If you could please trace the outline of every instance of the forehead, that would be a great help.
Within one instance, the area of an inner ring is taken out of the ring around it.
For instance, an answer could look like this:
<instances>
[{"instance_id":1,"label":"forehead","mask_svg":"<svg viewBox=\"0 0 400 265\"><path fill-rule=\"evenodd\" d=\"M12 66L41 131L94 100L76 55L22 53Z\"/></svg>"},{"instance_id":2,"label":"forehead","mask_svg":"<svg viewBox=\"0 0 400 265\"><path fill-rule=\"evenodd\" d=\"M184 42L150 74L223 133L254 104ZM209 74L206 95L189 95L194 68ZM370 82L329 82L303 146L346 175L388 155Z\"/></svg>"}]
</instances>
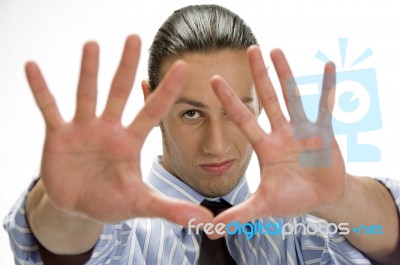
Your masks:
<instances>
[{"instance_id":1,"label":"forehead","mask_svg":"<svg viewBox=\"0 0 400 265\"><path fill-rule=\"evenodd\" d=\"M253 96L254 91L252 78L246 54L246 50L221 50L209 53L187 53L178 57L171 58L164 62L161 67L160 76L162 77L176 60L181 59L185 60L189 67L189 75L187 83L181 93L181 96L192 98L196 98L200 100L209 100L216 95L214 95L211 87L211 76L218 75L222 77L229 83L232 88L240 97L247 96Z\"/></svg>"}]
</instances>

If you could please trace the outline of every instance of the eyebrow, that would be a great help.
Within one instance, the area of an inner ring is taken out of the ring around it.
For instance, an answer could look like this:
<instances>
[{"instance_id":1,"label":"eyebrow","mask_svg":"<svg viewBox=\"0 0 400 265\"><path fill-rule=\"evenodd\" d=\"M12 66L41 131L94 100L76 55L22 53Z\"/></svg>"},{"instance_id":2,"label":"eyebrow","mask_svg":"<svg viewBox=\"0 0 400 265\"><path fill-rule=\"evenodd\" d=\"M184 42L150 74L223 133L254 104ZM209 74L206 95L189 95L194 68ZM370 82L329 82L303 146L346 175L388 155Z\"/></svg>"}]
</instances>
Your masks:
<instances>
[{"instance_id":1,"label":"eyebrow","mask_svg":"<svg viewBox=\"0 0 400 265\"><path fill-rule=\"evenodd\" d=\"M186 98L187 97L181 97L174 103L177 104L188 104L198 108L205 109L209 109L209 107L202 102ZM241 101L245 104L253 102L255 100L251 97L250 97L244 96L246 97L241 98Z\"/></svg>"},{"instance_id":2,"label":"eyebrow","mask_svg":"<svg viewBox=\"0 0 400 265\"><path fill-rule=\"evenodd\" d=\"M197 101L183 97L181 97L174 103L177 104L188 104L198 108L204 109L208 109L208 106L203 103L199 101Z\"/></svg>"}]
</instances>

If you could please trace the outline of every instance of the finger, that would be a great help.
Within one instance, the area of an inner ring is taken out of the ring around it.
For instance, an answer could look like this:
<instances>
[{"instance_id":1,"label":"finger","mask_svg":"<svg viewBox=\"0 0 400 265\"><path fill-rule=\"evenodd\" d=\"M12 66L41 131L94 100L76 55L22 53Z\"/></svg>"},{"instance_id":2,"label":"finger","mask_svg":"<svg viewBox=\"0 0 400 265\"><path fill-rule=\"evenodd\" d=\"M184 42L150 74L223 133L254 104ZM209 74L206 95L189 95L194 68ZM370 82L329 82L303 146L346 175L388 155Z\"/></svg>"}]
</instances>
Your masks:
<instances>
[{"instance_id":1,"label":"finger","mask_svg":"<svg viewBox=\"0 0 400 265\"><path fill-rule=\"evenodd\" d=\"M207 223L211 223L213 219L213 215L210 211L205 208L193 203L171 198L165 196L161 197L153 191L149 191L149 196L145 196L141 202L140 201L141 207L140 211L144 213L142 214L147 217L161 217L186 227L190 224Z\"/></svg>"},{"instance_id":2,"label":"finger","mask_svg":"<svg viewBox=\"0 0 400 265\"><path fill-rule=\"evenodd\" d=\"M284 97L285 101L291 121L295 123L299 123L307 121L307 118L303 108L300 95L296 83L289 65L282 51L278 49L274 49L276 50L271 51L271 58L277 73L280 83Z\"/></svg>"},{"instance_id":3,"label":"finger","mask_svg":"<svg viewBox=\"0 0 400 265\"><path fill-rule=\"evenodd\" d=\"M322 124L331 125L332 123L332 114L334 103L334 99L336 83L336 74L335 67L334 63L330 62L325 65L323 83L321 96L319 106L319 112L317 121Z\"/></svg>"},{"instance_id":4,"label":"finger","mask_svg":"<svg viewBox=\"0 0 400 265\"><path fill-rule=\"evenodd\" d=\"M254 115L243 103L225 81L220 77L216 76L212 78L212 87L215 93L221 102L228 114L230 118L238 127L244 134L250 142L257 153L263 149L262 141L265 134L261 127L259 125Z\"/></svg>"},{"instance_id":5,"label":"finger","mask_svg":"<svg viewBox=\"0 0 400 265\"><path fill-rule=\"evenodd\" d=\"M36 102L45 120L47 128L55 128L59 126L63 123L63 120L58 109L56 102L53 96L49 90L46 83L44 78L39 68L36 63L32 62L28 62L25 67L27 78L32 91Z\"/></svg>"},{"instance_id":6,"label":"finger","mask_svg":"<svg viewBox=\"0 0 400 265\"><path fill-rule=\"evenodd\" d=\"M107 103L103 114L103 118L113 121L120 121L125 105L127 101L133 85L137 68L140 55L140 41L139 36L133 35L128 37L126 41L125 46L121 60L118 68L112 83Z\"/></svg>"},{"instance_id":7,"label":"finger","mask_svg":"<svg viewBox=\"0 0 400 265\"><path fill-rule=\"evenodd\" d=\"M144 142L146 137L153 127L157 126L163 117L168 111L171 106L182 89L186 81L188 73L188 69L187 64L182 61L176 61L167 73L160 84L148 98L145 105L138 114L134 121L128 126L128 130L134 135Z\"/></svg>"},{"instance_id":8,"label":"finger","mask_svg":"<svg viewBox=\"0 0 400 265\"><path fill-rule=\"evenodd\" d=\"M250 65L251 70L253 78L256 88L258 97L262 105L265 110L271 124L272 129L279 127L286 123L286 119L282 111L274 88L268 74L261 52L260 48L256 46L252 46L252 47L248 49L248 54Z\"/></svg>"},{"instance_id":9,"label":"finger","mask_svg":"<svg viewBox=\"0 0 400 265\"><path fill-rule=\"evenodd\" d=\"M257 196L253 196L249 198L249 199L242 203L223 212L214 218L213 223L216 224L221 223L226 224L234 222L238 222L242 224L260 218L264 217L269 210L262 206L265 206L265 204L260 202L256 197ZM216 234L210 236L210 238L215 239L220 237Z\"/></svg>"},{"instance_id":10,"label":"finger","mask_svg":"<svg viewBox=\"0 0 400 265\"><path fill-rule=\"evenodd\" d=\"M97 82L99 63L99 48L96 42L89 42L84 46L83 51L81 67L80 77L78 85L77 100L77 105L75 117L75 120L80 121L85 121L94 118L96 113L97 91Z\"/></svg>"}]
</instances>

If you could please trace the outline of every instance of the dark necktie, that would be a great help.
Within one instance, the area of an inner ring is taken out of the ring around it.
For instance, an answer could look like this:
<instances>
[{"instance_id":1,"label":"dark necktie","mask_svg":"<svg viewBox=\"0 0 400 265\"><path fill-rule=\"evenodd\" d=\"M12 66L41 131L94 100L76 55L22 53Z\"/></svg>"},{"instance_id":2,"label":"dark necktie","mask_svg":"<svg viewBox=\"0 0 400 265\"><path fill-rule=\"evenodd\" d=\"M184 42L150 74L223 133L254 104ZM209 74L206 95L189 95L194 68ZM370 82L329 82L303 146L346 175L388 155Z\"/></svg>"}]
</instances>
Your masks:
<instances>
[{"instance_id":1,"label":"dark necktie","mask_svg":"<svg viewBox=\"0 0 400 265\"><path fill-rule=\"evenodd\" d=\"M205 233L203 233L201 247L200 252L199 265L237 265L233 259L230 254L226 244L226 241L224 237L214 240L209 239ZM215 216L232 206L226 202L217 202L205 200L200 204L207 208L213 212Z\"/></svg>"}]
</instances>

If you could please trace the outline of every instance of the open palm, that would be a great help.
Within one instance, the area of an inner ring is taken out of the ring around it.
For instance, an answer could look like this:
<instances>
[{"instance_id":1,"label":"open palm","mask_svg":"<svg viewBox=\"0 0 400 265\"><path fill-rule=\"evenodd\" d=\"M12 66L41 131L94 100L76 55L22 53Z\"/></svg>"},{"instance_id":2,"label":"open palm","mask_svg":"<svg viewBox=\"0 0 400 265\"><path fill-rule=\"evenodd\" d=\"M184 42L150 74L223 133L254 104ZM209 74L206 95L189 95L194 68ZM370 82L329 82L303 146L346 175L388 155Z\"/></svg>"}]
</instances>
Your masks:
<instances>
[{"instance_id":1,"label":"open palm","mask_svg":"<svg viewBox=\"0 0 400 265\"><path fill-rule=\"evenodd\" d=\"M320 210L325 207L329 207L340 199L344 193L346 185L346 177L344 162L333 132L331 121L331 114L335 83L335 66L329 62L325 67L323 86L319 109L319 114L316 121L312 122L307 119L302 104L291 70L281 50L275 50L271 52L271 57L279 78L288 112L290 117L290 122L286 119L279 105L275 91L269 78L260 51L258 47L251 47L248 52L249 60L258 96L271 124L271 132L267 133L262 130L253 114L244 106L222 78L216 77L212 80L214 90L232 119L250 141L258 157L261 175L261 182L256 192L245 202L223 213L215 219L216 223L220 222L227 223L235 220L244 222L257 218L268 216L274 216L287 217Z\"/></svg>"},{"instance_id":2,"label":"open palm","mask_svg":"<svg viewBox=\"0 0 400 265\"><path fill-rule=\"evenodd\" d=\"M140 39L136 36L129 36L127 40L119 67L113 80L105 110L100 117L96 117L97 81L99 58L99 49L97 44L93 42L87 43L84 48L77 98L77 107L74 119L70 122L64 121L37 65L33 62L27 63L26 70L29 83L46 123L46 135L41 168L41 176L46 192L55 206L67 211L107 223L119 221L138 216L155 217L163 217L180 224L186 224L190 218L196 217L200 220L204 218L211 218L211 214L203 208L186 202L160 197L142 182L140 166L140 152L146 137L152 128L157 125L166 111L172 104L182 88L187 76L187 65L179 61L173 65L161 84L149 98L143 108L128 127L121 126L121 117L133 84L138 63L140 50Z\"/></svg>"}]
</instances>

